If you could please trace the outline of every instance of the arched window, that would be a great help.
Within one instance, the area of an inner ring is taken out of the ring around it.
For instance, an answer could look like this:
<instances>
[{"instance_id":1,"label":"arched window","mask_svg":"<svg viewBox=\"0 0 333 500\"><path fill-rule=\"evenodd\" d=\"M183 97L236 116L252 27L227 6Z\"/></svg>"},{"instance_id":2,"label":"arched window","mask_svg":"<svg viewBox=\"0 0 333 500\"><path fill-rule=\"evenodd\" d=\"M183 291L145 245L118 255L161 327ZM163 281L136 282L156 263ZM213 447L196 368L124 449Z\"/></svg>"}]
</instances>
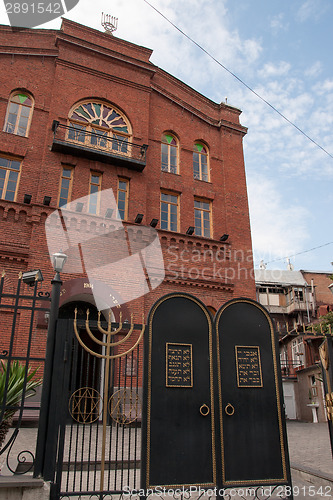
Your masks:
<instances>
[{"instance_id":1,"label":"arched window","mask_svg":"<svg viewBox=\"0 0 333 500\"><path fill-rule=\"evenodd\" d=\"M169 133L165 133L162 138L161 151L161 167L162 171L164 171L176 174L178 173L178 142L174 136Z\"/></svg>"},{"instance_id":2,"label":"arched window","mask_svg":"<svg viewBox=\"0 0 333 500\"><path fill-rule=\"evenodd\" d=\"M199 142L194 143L193 160L193 173L194 179L197 179L208 182L209 181L208 158L208 147L203 144Z\"/></svg>"},{"instance_id":3,"label":"arched window","mask_svg":"<svg viewBox=\"0 0 333 500\"><path fill-rule=\"evenodd\" d=\"M95 147L99 149L109 149L117 153L124 154L128 154L129 150L129 143L131 136L131 129L128 119L117 109L111 105L96 101L84 102L76 106L69 114L69 127L67 139L91 147Z\"/></svg>"},{"instance_id":4,"label":"arched window","mask_svg":"<svg viewBox=\"0 0 333 500\"><path fill-rule=\"evenodd\" d=\"M32 116L33 106L33 101L31 97L27 94L22 92L16 92L11 95L8 105L4 129L5 132L22 136L27 136L29 131L30 124Z\"/></svg>"}]
</instances>

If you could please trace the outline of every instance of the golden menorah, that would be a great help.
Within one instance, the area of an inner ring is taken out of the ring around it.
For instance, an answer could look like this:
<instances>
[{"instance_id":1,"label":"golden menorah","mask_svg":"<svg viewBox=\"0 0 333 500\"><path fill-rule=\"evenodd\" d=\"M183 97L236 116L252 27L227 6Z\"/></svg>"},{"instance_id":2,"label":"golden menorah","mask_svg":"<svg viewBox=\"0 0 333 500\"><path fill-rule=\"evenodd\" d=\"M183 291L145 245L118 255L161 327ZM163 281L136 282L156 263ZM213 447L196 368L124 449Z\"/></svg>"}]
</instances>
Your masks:
<instances>
[{"instance_id":1,"label":"golden menorah","mask_svg":"<svg viewBox=\"0 0 333 500\"><path fill-rule=\"evenodd\" d=\"M82 339L79 333L77 321L77 309L75 309L74 326L74 331L77 339L82 348L92 355L105 360L103 399L100 395L96 396L97 391L91 388L80 388L80 399L85 398L83 411L84 417L84 423L90 423L96 420L92 415L92 409L96 410L98 405L102 403L103 411L102 423L103 427L103 433L101 457L101 467L100 490L103 491L104 481L105 461L106 431L108 402L109 382L110 362L117 358L123 357L131 353L139 344L144 335L145 327L143 314L142 319L141 330L137 339L129 349L114 354L113 349L129 340L135 329L135 325L133 321L133 314L131 314L131 318L129 330L121 340L113 341L114 336L120 333L124 327L122 320L122 313L120 313L118 328L114 328L115 324L111 320L111 311L109 311L107 329L103 328L101 322L101 313L98 312L97 330L104 335L104 340L100 340L91 330L89 319L89 309L87 310L85 324L85 328L90 338L94 341L96 345L101 346L104 352L98 352L88 347ZM119 408L120 404L120 400L114 405L114 395L112 395L109 402L110 408L110 415L113 419L113 408ZM82 413L77 402L75 405L75 398L71 398L74 410ZM118 398L126 398L126 387L123 392L117 391ZM87 406L87 395L93 395L94 403L90 402ZM86 411L89 406L90 418L86 418ZM135 398L136 404L136 412L138 407L137 394ZM71 415L75 418L72 408ZM129 397L132 398L132 392Z\"/></svg>"}]
</instances>

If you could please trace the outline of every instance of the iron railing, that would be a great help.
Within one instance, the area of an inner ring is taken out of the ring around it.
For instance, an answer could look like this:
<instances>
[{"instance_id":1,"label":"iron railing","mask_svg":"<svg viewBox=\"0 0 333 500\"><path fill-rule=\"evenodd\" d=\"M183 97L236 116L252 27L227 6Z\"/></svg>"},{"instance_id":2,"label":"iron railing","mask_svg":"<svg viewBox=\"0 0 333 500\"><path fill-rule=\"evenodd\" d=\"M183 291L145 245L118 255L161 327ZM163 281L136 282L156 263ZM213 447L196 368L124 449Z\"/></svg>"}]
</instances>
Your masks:
<instances>
[{"instance_id":1,"label":"iron railing","mask_svg":"<svg viewBox=\"0 0 333 500\"><path fill-rule=\"evenodd\" d=\"M105 132L97 130L93 132L88 131L81 127L73 125L64 125L54 119L52 127L53 135L52 151L59 151L79 156L83 156L104 162L125 165L129 168L142 171L146 164L146 152L149 145L143 144L142 145L131 142L128 137L115 134L111 136Z\"/></svg>"},{"instance_id":2,"label":"iron railing","mask_svg":"<svg viewBox=\"0 0 333 500\"><path fill-rule=\"evenodd\" d=\"M23 283L21 272L15 289L3 271L0 281L0 358L1 364L0 369L3 383L0 388L0 434L2 431L3 442L0 446L0 466L2 475L23 474L33 470L34 462L34 449L22 449L18 439L16 443L22 424L27 420L34 421L34 428L38 420L40 401L37 393L35 398L28 399L28 369L37 370L34 378L42 379L45 359L43 355L43 345L46 339L47 317L49 312L50 294L39 290L39 284L37 280L30 286ZM16 400L10 399L12 395L14 380L10 373L10 368L14 368L18 363L23 372L23 380ZM29 442L31 446L35 446L35 436L31 436ZM33 429L32 434L37 433L37 429ZM8 291L4 290L8 287Z\"/></svg>"}]
</instances>

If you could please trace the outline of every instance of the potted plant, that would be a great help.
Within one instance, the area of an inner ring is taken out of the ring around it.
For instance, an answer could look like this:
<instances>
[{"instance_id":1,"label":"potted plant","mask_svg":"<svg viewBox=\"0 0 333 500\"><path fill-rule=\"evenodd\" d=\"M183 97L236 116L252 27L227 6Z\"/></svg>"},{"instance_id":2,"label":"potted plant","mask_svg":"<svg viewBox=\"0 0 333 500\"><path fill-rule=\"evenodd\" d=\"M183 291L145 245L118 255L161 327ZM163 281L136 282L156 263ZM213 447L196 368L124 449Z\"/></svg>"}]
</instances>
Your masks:
<instances>
[{"instance_id":1,"label":"potted plant","mask_svg":"<svg viewBox=\"0 0 333 500\"><path fill-rule=\"evenodd\" d=\"M1 360L0 371L0 411L1 413L3 403L5 400L5 405L12 409L5 409L4 413L0 422L0 451L5 440L6 435L12 424L13 417L17 409L11 407L15 407L19 406L22 396L24 388L24 383L27 367L23 365L16 360L9 364L9 374L7 391L5 392L6 380L8 367L8 363ZM27 371L25 398L28 398L32 396L36 393L36 388L41 385L42 381L43 380L34 378L39 368L32 370L30 366Z\"/></svg>"}]
</instances>

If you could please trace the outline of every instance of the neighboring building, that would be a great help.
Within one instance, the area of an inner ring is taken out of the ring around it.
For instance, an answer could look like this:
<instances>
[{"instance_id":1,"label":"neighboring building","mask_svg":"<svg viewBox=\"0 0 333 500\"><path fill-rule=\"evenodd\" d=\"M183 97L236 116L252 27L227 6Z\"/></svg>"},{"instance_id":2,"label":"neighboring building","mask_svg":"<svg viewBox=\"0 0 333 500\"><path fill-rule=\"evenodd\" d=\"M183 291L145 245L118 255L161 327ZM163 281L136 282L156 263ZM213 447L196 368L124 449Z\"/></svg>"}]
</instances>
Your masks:
<instances>
[{"instance_id":1,"label":"neighboring building","mask_svg":"<svg viewBox=\"0 0 333 500\"><path fill-rule=\"evenodd\" d=\"M20 271L41 269L44 276L43 291L49 290L53 273L50 263L45 235L45 220L54 211L70 202L90 194L90 205L77 207L76 211L86 215L87 233L109 227L111 214L99 213L100 193L112 187L116 200L120 218L125 228L155 225L162 248L166 275L162 284L125 305L123 319L129 319L129 312L133 313L135 322L146 321L151 305L161 296L170 292L187 292L199 297L214 313L225 301L238 296L255 297L251 240L242 141L247 129L239 123L240 110L226 104L213 102L150 62L151 50L64 19L60 30L0 28L1 45L0 136L0 270L6 270L6 287L14 287ZM64 284L61 298L62 314L73 315L73 308L78 303L92 307L93 297L84 272L62 273ZM39 320L37 335L39 354L44 349L47 323ZM5 323L1 321L1 337L4 349L6 341ZM99 218L98 226L89 224L91 215ZM74 214L68 222L73 229L77 221ZM127 282L128 270L124 268L124 288ZM18 317L18 330L25 327Z\"/></svg>"},{"instance_id":2,"label":"neighboring building","mask_svg":"<svg viewBox=\"0 0 333 500\"><path fill-rule=\"evenodd\" d=\"M333 310L333 294L330 288L333 282L331 276L332 276L332 272L315 271L301 270L302 275L311 288L311 290L315 291L314 295L315 299L315 308L316 314L318 318L324 315Z\"/></svg>"},{"instance_id":3,"label":"neighboring building","mask_svg":"<svg viewBox=\"0 0 333 500\"><path fill-rule=\"evenodd\" d=\"M255 269L255 276L257 295L257 300L267 308L276 322L276 326L278 331L282 328L293 330L299 325L310 323L311 319L315 316L315 305L313 293L313 289L311 289L300 271Z\"/></svg>"},{"instance_id":4,"label":"neighboring building","mask_svg":"<svg viewBox=\"0 0 333 500\"><path fill-rule=\"evenodd\" d=\"M318 348L322 342L322 338L312 334L311 323L316 322L318 317L324 309L327 313L327 301L333 301L330 297L328 273L324 273L305 271L255 269L257 300L268 309L272 316L279 339L281 368L282 372L285 406L287 418L311 421L313 417L311 405L315 405L318 421L326 421L323 386L321 382L321 370L319 366L320 361Z\"/></svg>"}]
</instances>

